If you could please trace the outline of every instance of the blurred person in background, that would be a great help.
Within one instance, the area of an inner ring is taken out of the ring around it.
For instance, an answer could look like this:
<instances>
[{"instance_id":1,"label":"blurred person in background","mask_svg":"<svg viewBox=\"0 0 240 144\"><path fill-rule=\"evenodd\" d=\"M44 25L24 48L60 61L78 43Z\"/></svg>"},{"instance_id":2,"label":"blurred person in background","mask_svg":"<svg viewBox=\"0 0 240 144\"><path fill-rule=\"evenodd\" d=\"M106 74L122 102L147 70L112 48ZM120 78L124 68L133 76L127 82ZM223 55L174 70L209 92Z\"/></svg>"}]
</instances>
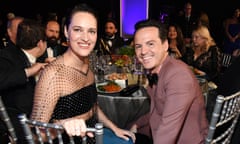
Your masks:
<instances>
[{"instance_id":1,"label":"blurred person in background","mask_svg":"<svg viewBox=\"0 0 240 144\"><path fill-rule=\"evenodd\" d=\"M7 26L7 36L6 38L5 47L15 47L16 45L17 30L19 23L21 23L24 19L24 17L17 16L13 18L9 20L8 19Z\"/></svg>"},{"instance_id":2,"label":"blurred person in background","mask_svg":"<svg viewBox=\"0 0 240 144\"><path fill-rule=\"evenodd\" d=\"M225 53L232 54L235 50L240 49L240 21L239 23L240 15L240 10L239 8L235 8L233 12L231 17L226 19L223 24L225 33L225 37L223 41L224 51Z\"/></svg>"},{"instance_id":3,"label":"blurred person in background","mask_svg":"<svg viewBox=\"0 0 240 144\"><path fill-rule=\"evenodd\" d=\"M210 33L209 29L205 26L199 26L193 30L192 35L192 43L190 48L187 48L185 53L181 59L190 66L191 66L202 72L206 73L206 79L215 83L216 84L218 83L219 77L221 70L221 53L220 49L215 42Z\"/></svg>"},{"instance_id":4,"label":"blurred person in background","mask_svg":"<svg viewBox=\"0 0 240 144\"><path fill-rule=\"evenodd\" d=\"M61 34L60 28L60 24L55 20L48 20L46 24L45 31L47 39L47 48L43 55L40 57L39 57L37 61L40 62L50 62L56 59L56 57L62 54L67 50L67 46L63 46L60 42L60 32Z\"/></svg>"},{"instance_id":5,"label":"blurred person in background","mask_svg":"<svg viewBox=\"0 0 240 144\"><path fill-rule=\"evenodd\" d=\"M119 36L118 31L118 26L116 21L112 19L108 19L105 23L104 35L101 37L100 42L101 43L104 45L106 50L111 54L117 54L119 50L122 46L124 46L125 43L123 38Z\"/></svg>"},{"instance_id":6,"label":"blurred person in background","mask_svg":"<svg viewBox=\"0 0 240 144\"><path fill-rule=\"evenodd\" d=\"M22 127L17 115L25 113L29 117L32 111L34 91L36 82L36 77L44 67L47 63L37 63L36 60L40 55L42 55L46 48L46 38L43 26L42 28L36 21L25 19L19 23L17 31L16 46L3 49L0 53L0 76L0 93L7 112L9 116L15 130L18 140L18 144L26 144L25 137ZM0 143L6 143L7 130L5 125L0 120Z\"/></svg>"},{"instance_id":7,"label":"blurred person in background","mask_svg":"<svg viewBox=\"0 0 240 144\"><path fill-rule=\"evenodd\" d=\"M193 28L197 25L197 18L195 14L192 9L192 4L189 2L188 2L184 4L184 11L183 15L178 16L175 21L175 23L177 23L180 27L183 33L184 39L187 47L188 46L189 46L191 42L191 37Z\"/></svg>"},{"instance_id":8,"label":"blurred person in background","mask_svg":"<svg viewBox=\"0 0 240 144\"><path fill-rule=\"evenodd\" d=\"M169 55L173 57L179 59L177 58L181 58L185 51L185 47L184 38L180 27L176 24L169 24L168 29L168 34L169 50L168 48Z\"/></svg>"}]
</instances>

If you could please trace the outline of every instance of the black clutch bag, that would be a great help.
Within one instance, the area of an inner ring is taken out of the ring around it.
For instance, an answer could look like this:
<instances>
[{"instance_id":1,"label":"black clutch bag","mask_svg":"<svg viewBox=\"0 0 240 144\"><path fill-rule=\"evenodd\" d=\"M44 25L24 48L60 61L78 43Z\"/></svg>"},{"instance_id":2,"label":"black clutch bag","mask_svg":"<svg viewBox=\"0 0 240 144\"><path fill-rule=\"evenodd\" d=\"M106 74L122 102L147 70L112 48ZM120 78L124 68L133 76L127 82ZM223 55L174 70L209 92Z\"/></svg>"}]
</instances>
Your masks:
<instances>
[{"instance_id":1,"label":"black clutch bag","mask_svg":"<svg viewBox=\"0 0 240 144\"><path fill-rule=\"evenodd\" d=\"M130 96L135 92L138 90L139 90L140 86L137 84L133 84L135 85L130 85L120 91L120 95L123 96Z\"/></svg>"}]
</instances>

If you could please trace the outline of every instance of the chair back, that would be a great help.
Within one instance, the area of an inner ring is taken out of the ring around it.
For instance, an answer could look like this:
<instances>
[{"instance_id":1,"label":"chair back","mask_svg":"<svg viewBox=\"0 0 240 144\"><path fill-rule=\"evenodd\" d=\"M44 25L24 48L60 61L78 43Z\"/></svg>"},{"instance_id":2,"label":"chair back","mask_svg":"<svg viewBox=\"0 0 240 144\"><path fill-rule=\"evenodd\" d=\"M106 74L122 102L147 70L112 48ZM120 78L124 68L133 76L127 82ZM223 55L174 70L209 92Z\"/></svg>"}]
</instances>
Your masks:
<instances>
[{"instance_id":1,"label":"chair back","mask_svg":"<svg viewBox=\"0 0 240 144\"><path fill-rule=\"evenodd\" d=\"M225 96L219 95L217 97L216 102L212 115L210 123L209 128L208 134L205 141L205 144L213 144L220 143L229 144L231 140L232 135L234 132L236 125L240 112L240 91L229 96Z\"/></svg>"},{"instance_id":2,"label":"chair back","mask_svg":"<svg viewBox=\"0 0 240 144\"><path fill-rule=\"evenodd\" d=\"M46 143L43 139L42 135L41 134L42 131L44 130L45 133L47 138L47 143L51 144L53 144L53 137L51 132L55 131L57 135L58 142L59 144L63 144L62 131L63 133L64 129L62 125L52 123L48 123L37 121L32 120L27 118L25 114L19 115L19 117L22 126L23 126L26 137L26 139L28 142L28 144L35 144L37 140L37 143L44 144ZM97 123L95 126L95 128L87 128L87 132L91 132L95 133L96 143L97 144L103 144L103 127L102 123ZM86 140L88 139L85 137L83 138L82 139L82 144L87 144ZM69 137L70 139L70 144L75 144L73 137ZM34 129L35 132L32 131L31 128L35 128ZM40 128L41 130L41 132L40 133Z\"/></svg>"},{"instance_id":3,"label":"chair back","mask_svg":"<svg viewBox=\"0 0 240 144\"><path fill-rule=\"evenodd\" d=\"M223 53L221 54L222 60L222 64L221 62L223 68L224 66L226 68L230 66L232 62L232 55L230 54Z\"/></svg>"},{"instance_id":4,"label":"chair back","mask_svg":"<svg viewBox=\"0 0 240 144\"><path fill-rule=\"evenodd\" d=\"M10 141L14 144L18 143L17 142L17 138L14 127L13 126L11 122L7 112L3 103L2 98L0 95L0 118L6 125L9 133L10 139Z\"/></svg>"}]
</instances>

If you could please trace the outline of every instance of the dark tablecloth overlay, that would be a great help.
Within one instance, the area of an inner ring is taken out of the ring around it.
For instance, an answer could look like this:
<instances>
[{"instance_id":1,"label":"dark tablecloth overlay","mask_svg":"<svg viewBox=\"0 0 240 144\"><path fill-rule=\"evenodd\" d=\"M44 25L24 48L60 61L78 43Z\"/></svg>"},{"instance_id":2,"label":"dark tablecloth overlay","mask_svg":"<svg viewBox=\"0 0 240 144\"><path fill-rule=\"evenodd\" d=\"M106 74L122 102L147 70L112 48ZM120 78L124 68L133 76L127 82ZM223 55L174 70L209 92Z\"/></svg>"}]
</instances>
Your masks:
<instances>
[{"instance_id":1,"label":"dark tablecloth overlay","mask_svg":"<svg viewBox=\"0 0 240 144\"><path fill-rule=\"evenodd\" d=\"M150 100L147 93L146 89L143 87L139 87L141 88L132 94L133 95L127 96L120 96L120 93L111 94L107 94L99 93L98 96L98 102L100 107L109 119L115 123L115 124L121 128L126 128L127 124L131 123L132 122L141 116L149 111L150 105Z\"/></svg>"}]
</instances>

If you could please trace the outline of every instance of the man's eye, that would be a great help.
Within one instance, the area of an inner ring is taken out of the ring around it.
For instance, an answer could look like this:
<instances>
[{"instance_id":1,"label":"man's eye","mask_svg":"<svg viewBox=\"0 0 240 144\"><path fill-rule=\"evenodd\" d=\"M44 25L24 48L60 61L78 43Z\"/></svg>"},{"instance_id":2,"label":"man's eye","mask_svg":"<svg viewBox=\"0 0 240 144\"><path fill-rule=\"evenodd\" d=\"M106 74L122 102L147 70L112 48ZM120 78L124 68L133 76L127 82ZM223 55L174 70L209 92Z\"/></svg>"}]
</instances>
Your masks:
<instances>
[{"instance_id":1,"label":"man's eye","mask_svg":"<svg viewBox=\"0 0 240 144\"><path fill-rule=\"evenodd\" d=\"M137 49L141 48L141 46L139 45L135 45L136 50Z\"/></svg>"},{"instance_id":2,"label":"man's eye","mask_svg":"<svg viewBox=\"0 0 240 144\"><path fill-rule=\"evenodd\" d=\"M73 31L78 32L82 30L80 29L77 28L73 29Z\"/></svg>"},{"instance_id":3,"label":"man's eye","mask_svg":"<svg viewBox=\"0 0 240 144\"><path fill-rule=\"evenodd\" d=\"M155 44L153 43L148 43L147 45L151 47Z\"/></svg>"}]
</instances>

